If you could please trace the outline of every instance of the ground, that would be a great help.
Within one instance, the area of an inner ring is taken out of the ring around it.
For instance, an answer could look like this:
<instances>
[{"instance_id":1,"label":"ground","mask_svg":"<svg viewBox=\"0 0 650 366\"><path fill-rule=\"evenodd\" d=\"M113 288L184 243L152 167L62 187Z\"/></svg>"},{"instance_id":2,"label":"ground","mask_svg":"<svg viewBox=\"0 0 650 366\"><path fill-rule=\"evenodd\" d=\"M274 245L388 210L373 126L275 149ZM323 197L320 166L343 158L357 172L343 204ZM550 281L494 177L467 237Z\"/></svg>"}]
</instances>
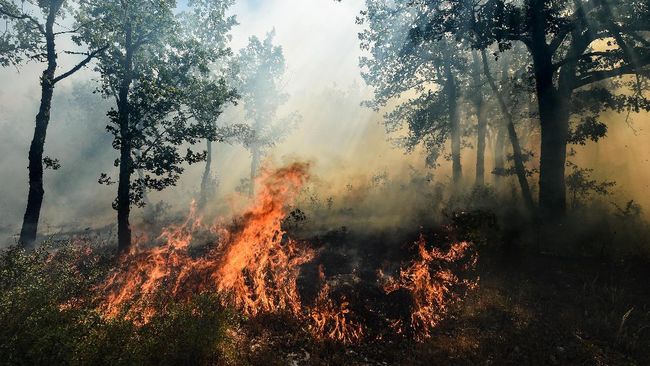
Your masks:
<instances>
[{"instance_id":1,"label":"ground","mask_svg":"<svg viewBox=\"0 0 650 366\"><path fill-rule=\"evenodd\" d=\"M399 339L376 341L347 346L307 341L301 329L288 329L286 321L264 329L252 326L254 342L241 354L242 360L250 364L339 365L430 365L434 364L481 365L650 365L650 290L647 285L650 269L647 265L622 261L616 263L587 259L563 258L547 255L524 255L506 258L495 254L483 257L479 265L480 287L455 309L451 317L442 323L433 333L430 339L420 343ZM273 324L266 319L263 324Z\"/></svg>"}]
</instances>

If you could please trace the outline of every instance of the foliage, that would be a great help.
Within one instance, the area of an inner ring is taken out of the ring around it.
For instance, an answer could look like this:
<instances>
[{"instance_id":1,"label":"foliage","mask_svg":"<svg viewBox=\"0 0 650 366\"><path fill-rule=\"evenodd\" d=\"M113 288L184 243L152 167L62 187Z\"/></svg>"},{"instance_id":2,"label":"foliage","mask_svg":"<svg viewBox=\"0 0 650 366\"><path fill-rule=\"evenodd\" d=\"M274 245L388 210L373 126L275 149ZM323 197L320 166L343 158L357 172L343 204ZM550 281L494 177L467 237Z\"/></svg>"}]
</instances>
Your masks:
<instances>
[{"instance_id":1,"label":"foliage","mask_svg":"<svg viewBox=\"0 0 650 366\"><path fill-rule=\"evenodd\" d=\"M595 194L605 196L611 194L610 190L616 183L612 181L604 181L600 182L594 179L590 179L594 169L582 168L568 161L567 166L571 168L571 172L566 176L566 186L571 198L571 206L575 208L582 204L584 204L586 199Z\"/></svg>"},{"instance_id":2,"label":"foliage","mask_svg":"<svg viewBox=\"0 0 650 366\"><path fill-rule=\"evenodd\" d=\"M288 99L289 95L282 91L282 81L286 68L282 47L274 44L275 31L270 31L263 40L255 36L250 37L248 45L240 51L233 67L233 82L241 96L248 121L252 131L244 140L245 145L252 150L258 150L263 154L266 149L285 137L294 126L300 117L295 112L285 116L278 118L278 110Z\"/></svg>"},{"instance_id":3,"label":"foliage","mask_svg":"<svg viewBox=\"0 0 650 366\"><path fill-rule=\"evenodd\" d=\"M358 22L366 26L363 32L359 34L362 49L368 52L370 56L363 56L360 61L363 79L374 88L374 99L365 104L377 110L384 107L392 108L385 115L385 126L388 133L399 134L393 142L411 152L418 146L423 146L427 153L427 163L434 167L447 139L453 132L456 124L456 106L460 84L469 82L468 78L463 76L466 72L467 55L456 40L450 37L441 36L435 39L423 40L423 35L418 33L419 27L433 11L426 2L390 2L369 0ZM405 137L398 136L405 125Z\"/></svg>"},{"instance_id":4,"label":"foliage","mask_svg":"<svg viewBox=\"0 0 650 366\"><path fill-rule=\"evenodd\" d=\"M105 277L111 262L100 250L81 245L69 244L61 248L48 250L44 248L28 252L14 246L0 253L0 326L0 350L3 365L126 365L139 364L184 365L190 364L205 365L226 364L232 352L226 331L235 324L232 313L222 307L218 298L210 294L200 295L185 303L161 303L155 305L162 311L144 326L137 326L127 320L103 318L97 310L99 299L94 292L94 286Z\"/></svg>"},{"instance_id":5,"label":"foliage","mask_svg":"<svg viewBox=\"0 0 650 366\"><path fill-rule=\"evenodd\" d=\"M0 254L0 342L0 353L7 364L66 364L71 361L71 357L87 333L89 326L100 321L98 315L93 309L94 303L91 288L102 276L103 269L101 257L89 254L87 247L74 247L70 246L50 252L44 246L35 251L28 252L13 246Z\"/></svg>"},{"instance_id":6,"label":"foliage","mask_svg":"<svg viewBox=\"0 0 650 366\"><path fill-rule=\"evenodd\" d=\"M143 205L144 192L148 189L160 190L176 184L184 170L184 163L192 164L205 159L205 152L193 150L190 146L205 138L216 140L220 138L213 122L219 115L224 104L234 100L235 92L225 84L224 78L214 77L211 66L229 53L225 45L229 39L227 34L236 21L224 15L230 1L193 1L186 12L175 15L176 1L89 1L84 3L78 23L92 22L94 27L75 39L93 44L110 44L109 49L100 57L97 69L101 75L101 92L106 97L116 98L118 108L109 111L110 124L106 128L114 136L113 147L118 150L127 143L131 151L130 161L116 161L114 165L127 164L130 172L141 171L145 173L130 183L130 204ZM129 114L127 131L121 124L125 113ZM194 29L200 24L200 30Z\"/></svg>"}]
</instances>

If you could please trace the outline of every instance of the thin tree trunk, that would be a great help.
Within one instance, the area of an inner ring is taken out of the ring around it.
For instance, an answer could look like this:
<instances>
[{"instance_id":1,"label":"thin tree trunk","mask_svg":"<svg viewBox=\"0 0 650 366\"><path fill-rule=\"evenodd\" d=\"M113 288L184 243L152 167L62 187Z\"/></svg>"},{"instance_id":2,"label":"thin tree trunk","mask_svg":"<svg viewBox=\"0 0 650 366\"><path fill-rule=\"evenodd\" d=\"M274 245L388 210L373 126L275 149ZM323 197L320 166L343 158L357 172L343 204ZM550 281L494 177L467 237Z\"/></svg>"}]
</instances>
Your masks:
<instances>
[{"instance_id":1,"label":"thin tree trunk","mask_svg":"<svg viewBox=\"0 0 650 366\"><path fill-rule=\"evenodd\" d=\"M494 183L497 190L501 190L503 183L503 177L501 174L505 168L505 143L506 129L504 125L499 125L497 128L497 134L495 143L494 148L494 170L499 174L494 174Z\"/></svg>"},{"instance_id":2,"label":"thin tree trunk","mask_svg":"<svg viewBox=\"0 0 650 366\"><path fill-rule=\"evenodd\" d=\"M121 254L128 253L131 247L131 230L129 222L131 200L130 199L130 180L132 171L131 150L131 138L129 130L130 116L129 93L132 80L133 54L132 33L131 24L127 23L125 27L125 41L126 53L123 66L124 70L124 75L120 87L118 95L118 106L120 137L120 162L117 203L118 237L118 252Z\"/></svg>"},{"instance_id":3,"label":"thin tree trunk","mask_svg":"<svg viewBox=\"0 0 650 366\"><path fill-rule=\"evenodd\" d=\"M484 49L481 54L485 76L490 86L498 101L499 106L506 120L508 134L513 150L515 170L521 189L524 201L528 209L535 215L535 207L528 181L527 180L521 149L514 124L513 118L507 107L506 103L497 86L490 72L487 56Z\"/></svg>"},{"instance_id":4,"label":"thin tree trunk","mask_svg":"<svg viewBox=\"0 0 650 366\"><path fill-rule=\"evenodd\" d=\"M50 117L51 104L55 83L54 79L57 66L57 56L55 46L55 35L53 29L57 12L61 4L55 2L50 5L50 9L46 20L45 29L46 47L47 67L44 71L41 78L41 99L38 113L35 119L35 128L28 155L29 164L28 166L29 188L27 205L19 239L22 246L28 248L33 246L36 239L41 208L44 196L43 179L43 157L45 140Z\"/></svg>"},{"instance_id":5,"label":"thin tree trunk","mask_svg":"<svg viewBox=\"0 0 650 366\"><path fill-rule=\"evenodd\" d=\"M212 153L212 141L208 140L206 142L206 150L207 152L205 166L202 178L200 192L199 201L198 205L199 209L203 209L207 203L208 197L208 191L211 182L211 175Z\"/></svg>"},{"instance_id":6,"label":"thin tree trunk","mask_svg":"<svg viewBox=\"0 0 650 366\"><path fill-rule=\"evenodd\" d=\"M482 93L482 81L480 69L480 61L476 51L472 50L473 64L472 76L474 85L475 93L473 100L476 111L477 119L477 140L476 163L476 172L475 185L478 186L484 185L485 179L485 155L486 143L487 121L487 110Z\"/></svg>"},{"instance_id":7,"label":"thin tree trunk","mask_svg":"<svg viewBox=\"0 0 650 366\"><path fill-rule=\"evenodd\" d=\"M448 109L451 137L452 162L453 180L455 186L458 187L462 179L461 152L460 121L457 106L458 93L456 79L451 68L451 61L447 54L445 61L445 73L446 83L445 87L448 101Z\"/></svg>"},{"instance_id":8,"label":"thin tree trunk","mask_svg":"<svg viewBox=\"0 0 650 366\"><path fill-rule=\"evenodd\" d=\"M261 155L259 148L256 144L252 146L251 152L252 154L251 164L250 179L249 196L254 198L255 190L255 182L257 175L257 173L259 166Z\"/></svg>"}]
</instances>

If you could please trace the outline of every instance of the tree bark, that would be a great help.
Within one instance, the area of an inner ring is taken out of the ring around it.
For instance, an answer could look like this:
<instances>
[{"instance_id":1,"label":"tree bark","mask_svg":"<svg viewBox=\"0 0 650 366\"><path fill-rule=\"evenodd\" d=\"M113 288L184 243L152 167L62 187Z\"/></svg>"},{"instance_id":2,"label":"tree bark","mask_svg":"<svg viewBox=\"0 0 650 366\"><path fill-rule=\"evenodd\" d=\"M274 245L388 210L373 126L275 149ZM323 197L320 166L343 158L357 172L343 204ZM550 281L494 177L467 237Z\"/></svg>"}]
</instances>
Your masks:
<instances>
[{"instance_id":1,"label":"tree bark","mask_svg":"<svg viewBox=\"0 0 650 366\"><path fill-rule=\"evenodd\" d=\"M482 81L480 69L480 61L475 50L472 51L473 63L472 75L475 93L473 101L477 117L477 140L476 163L476 170L475 185L478 186L484 185L485 179L485 155L486 143L487 121L487 110L486 105L484 102L482 91Z\"/></svg>"},{"instance_id":2,"label":"tree bark","mask_svg":"<svg viewBox=\"0 0 650 366\"><path fill-rule=\"evenodd\" d=\"M494 170L498 172L502 172L505 168L505 151L506 129L504 125L497 126L496 138L494 146ZM494 182L496 189L501 191L503 183L503 176L500 174L494 174Z\"/></svg>"},{"instance_id":3,"label":"tree bark","mask_svg":"<svg viewBox=\"0 0 650 366\"><path fill-rule=\"evenodd\" d=\"M457 103L458 96L457 83L451 67L451 59L446 55L444 63L445 75L446 80L445 89L448 101L448 109L451 138L452 164L453 178L453 183L457 186L461 183L462 177L461 154L461 147L460 124Z\"/></svg>"},{"instance_id":4,"label":"tree bark","mask_svg":"<svg viewBox=\"0 0 650 366\"><path fill-rule=\"evenodd\" d=\"M560 219L566 214L565 168L566 160L566 149L568 134L569 106L570 93L561 93L553 84L553 67L551 58L543 54L534 56L536 84L536 91L539 109L541 133L539 196L540 213L545 221Z\"/></svg>"},{"instance_id":5,"label":"tree bark","mask_svg":"<svg viewBox=\"0 0 650 366\"><path fill-rule=\"evenodd\" d=\"M41 78L41 97L39 109L35 119L35 128L28 155L29 163L28 167L29 187L27 205L20 234L19 241L23 247L28 248L33 247L36 239L41 208L44 196L43 179L43 157L45 140L50 117L50 113L55 81L54 80L57 67L57 56L55 46L55 36L53 28L55 21L56 15L60 7L60 2L51 2L45 25L47 67L43 72Z\"/></svg>"},{"instance_id":6,"label":"tree bark","mask_svg":"<svg viewBox=\"0 0 650 366\"><path fill-rule=\"evenodd\" d=\"M508 110L506 103L497 86L490 72L487 56L484 49L481 54L485 76L490 86L498 101L502 113L506 120L506 126L513 151L515 170L520 186L525 204L532 214L535 214L535 206L529 184L527 180L525 168L523 160L522 153L512 115Z\"/></svg>"},{"instance_id":7,"label":"tree bark","mask_svg":"<svg viewBox=\"0 0 650 366\"><path fill-rule=\"evenodd\" d=\"M131 247L131 230L129 221L131 200L130 199L130 181L132 170L131 147L131 138L129 129L130 117L130 107L128 99L132 80L133 56L132 30L130 22L125 25L125 46L126 52L123 64L124 73L118 93L118 112L120 136L120 157L117 205L118 235L118 253L123 254L128 253Z\"/></svg>"},{"instance_id":8,"label":"tree bark","mask_svg":"<svg viewBox=\"0 0 650 366\"><path fill-rule=\"evenodd\" d=\"M199 209L203 209L206 206L208 198L208 190L210 185L211 175L212 153L212 141L208 139L206 142L206 150L207 152L205 166L202 178L199 199L198 205Z\"/></svg>"},{"instance_id":9,"label":"tree bark","mask_svg":"<svg viewBox=\"0 0 650 366\"><path fill-rule=\"evenodd\" d=\"M255 182L257 175L258 170L261 157L260 148L256 144L251 147L251 150L252 155L251 164L250 179L249 196L254 198L255 190Z\"/></svg>"},{"instance_id":10,"label":"tree bark","mask_svg":"<svg viewBox=\"0 0 650 366\"><path fill-rule=\"evenodd\" d=\"M535 76L535 85L540 117L541 138L539 191L539 201L540 213L544 221L560 219L566 214L566 200L565 179L566 147L568 135L569 105L570 92L566 93L560 93L553 83L555 69L553 64L552 51L546 41L547 28L544 16L545 0L535 0L530 3L533 17L531 23L531 40L528 46L532 57Z\"/></svg>"}]
</instances>

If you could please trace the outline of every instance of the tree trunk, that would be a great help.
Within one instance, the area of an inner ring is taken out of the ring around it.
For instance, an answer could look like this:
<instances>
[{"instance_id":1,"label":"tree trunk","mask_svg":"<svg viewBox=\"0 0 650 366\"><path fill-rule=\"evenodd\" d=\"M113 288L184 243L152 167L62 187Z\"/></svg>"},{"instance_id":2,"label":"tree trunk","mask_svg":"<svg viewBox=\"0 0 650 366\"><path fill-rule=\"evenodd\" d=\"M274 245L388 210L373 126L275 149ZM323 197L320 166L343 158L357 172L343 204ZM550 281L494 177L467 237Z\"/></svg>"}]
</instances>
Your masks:
<instances>
[{"instance_id":1,"label":"tree trunk","mask_svg":"<svg viewBox=\"0 0 650 366\"><path fill-rule=\"evenodd\" d=\"M456 80L451 67L451 61L449 57L446 57L444 68L445 68L445 73L446 83L445 87L448 101L448 108L451 138L452 164L453 178L453 182L456 187L461 183L462 176L461 155L461 136L459 116L457 106L458 93Z\"/></svg>"},{"instance_id":2,"label":"tree trunk","mask_svg":"<svg viewBox=\"0 0 650 366\"><path fill-rule=\"evenodd\" d=\"M546 42L547 32L547 23L544 17L546 1L542 0L535 0L530 4L533 17L531 24L531 41L528 45L532 56L535 75L536 89L540 117L541 135L539 192L539 201L540 213L545 221L560 219L566 214L566 201L565 178L566 148L568 133L569 105L570 93L560 93L553 83L555 70L552 51ZM567 82L559 82L563 85Z\"/></svg>"},{"instance_id":3,"label":"tree trunk","mask_svg":"<svg viewBox=\"0 0 650 366\"><path fill-rule=\"evenodd\" d=\"M206 143L207 152L205 166L202 178L198 205L199 209L203 209L207 203L208 197L208 189L210 189L211 174L212 154L212 142L208 139Z\"/></svg>"},{"instance_id":4,"label":"tree trunk","mask_svg":"<svg viewBox=\"0 0 650 366\"><path fill-rule=\"evenodd\" d=\"M41 75L41 99L38 113L35 119L35 128L28 155L29 163L28 167L29 187L28 200L20 235L19 241L23 247L28 248L34 245L36 238L41 208L44 196L43 179L43 157L46 134L50 118L51 103L54 89L54 81L57 64L57 56L55 46L55 37L53 27L57 11L61 7L56 4L51 4L45 26L47 67Z\"/></svg>"},{"instance_id":5,"label":"tree trunk","mask_svg":"<svg viewBox=\"0 0 650 366\"><path fill-rule=\"evenodd\" d=\"M474 94L473 101L477 117L477 140L476 163L476 172L475 185L480 186L484 185L485 179L485 155L486 143L487 121L487 110L486 105L484 102L482 91L482 81L480 69L480 61L475 50L472 51L473 63L472 75L474 86Z\"/></svg>"},{"instance_id":6,"label":"tree trunk","mask_svg":"<svg viewBox=\"0 0 650 366\"><path fill-rule=\"evenodd\" d=\"M260 149L257 145L253 145L251 151L252 155L251 164L250 179L249 196L254 198L255 190L255 182L257 175L258 170L261 157Z\"/></svg>"},{"instance_id":7,"label":"tree trunk","mask_svg":"<svg viewBox=\"0 0 650 366\"><path fill-rule=\"evenodd\" d=\"M484 49L481 54L485 76L490 86L498 101L502 113L506 120L506 125L509 137L513 150L515 170L520 186L525 204L532 214L535 214L535 207L530 188L527 179L521 149L514 124L514 121L512 115L508 110L506 103L497 86L490 72L487 56Z\"/></svg>"},{"instance_id":8,"label":"tree trunk","mask_svg":"<svg viewBox=\"0 0 650 366\"><path fill-rule=\"evenodd\" d=\"M118 107L120 138L120 153L119 176L117 202L118 238L118 253L123 254L128 253L131 247L131 230L129 222L130 210L130 181L132 170L131 147L131 138L129 129L130 117L129 93L132 80L133 55L132 34L131 23L127 23L125 27L125 44L126 52L123 65L124 73L121 83L118 95Z\"/></svg>"},{"instance_id":9,"label":"tree trunk","mask_svg":"<svg viewBox=\"0 0 650 366\"><path fill-rule=\"evenodd\" d=\"M540 172L540 183L539 202L542 215L547 219L562 218L566 212L565 170L569 112L567 102L558 97L557 92L553 92L539 99L541 131Z\"/></svg>"},{"instance_id":10,"label":"tree trunk","mask_svg":"<svg viewBox=\"0 0 650 366\"><path fill-rule=\"evenodd\" d=\"M497 190L501 190L503 183L503 177L501 174L505 168L505 144L506 128L502 125L497 126L497 133L496 140L494 146L494 170L500 173L498 174L494 174L494 183Z\"/></svg>"},{"instance_id":11,"label":"tree trunk","mask_svg":"<svg viewBox=\"0 0 650 366\"><path fill-rule=\"evenodd\" d=\"M536 60L536 91L538 100L541 131L539 194L539 200L540 212L545 221L560 219L566 214L566 208L565 172L566 156L566 147L568 135L569 101L570 95L563 95L553 86L553 76L552 65L549 60Z\"/></svg>"}]
</instances>

